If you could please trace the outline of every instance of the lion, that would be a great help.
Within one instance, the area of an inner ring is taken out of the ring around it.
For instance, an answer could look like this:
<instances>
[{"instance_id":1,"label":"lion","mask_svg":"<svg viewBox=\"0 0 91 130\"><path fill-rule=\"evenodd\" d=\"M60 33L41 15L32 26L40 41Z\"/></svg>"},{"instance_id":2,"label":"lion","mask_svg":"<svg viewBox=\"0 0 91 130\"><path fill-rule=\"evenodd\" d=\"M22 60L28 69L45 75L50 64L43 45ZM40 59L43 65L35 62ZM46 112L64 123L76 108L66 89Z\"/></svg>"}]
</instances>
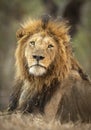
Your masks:
<instances>
[{"instance_id":1,"label":"lion","mask_svg":"<svg viewBox=\"0 0 91 130\"><path fill-rule=\"evenodd\" d=\"M8 111L9 111L13 112L18 111L25 113L40 114L50 120L55 119L60 120L61 123L65 123L70 121L75 122L79 120L82 122L90 122L91 120L91 84L90 80L87 75L83 72L82 68L79 64L77 60L75 58L73 54L70 35L69 34L69 30L70 28L65 20L54 19L49 16L43 16L40 18L34 19L30 19L26 22L22 24L20 28L17 32L16 34L17 38L17 47L15 53L16 62L15 64L16 68L15 79L15 83L10 99L8 107Z\"/></svg>"}]
</instances>

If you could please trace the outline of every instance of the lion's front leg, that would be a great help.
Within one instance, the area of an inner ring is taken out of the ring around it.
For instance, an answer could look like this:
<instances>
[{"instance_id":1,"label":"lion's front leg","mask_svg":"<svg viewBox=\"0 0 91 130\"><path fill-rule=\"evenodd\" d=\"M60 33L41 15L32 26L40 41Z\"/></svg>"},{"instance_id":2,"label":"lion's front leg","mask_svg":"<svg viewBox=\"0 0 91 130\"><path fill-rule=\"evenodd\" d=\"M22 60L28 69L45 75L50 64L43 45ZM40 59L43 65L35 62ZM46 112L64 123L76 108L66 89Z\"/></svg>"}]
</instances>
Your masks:
<instances>
[{"instance_id":1,"label":"lion's front leg","mask_svg":"<svg viewBox=\"0 0 91 130\"><path fill-rule=\"evenodd\" d=\"M43 114L44 113L44 109L46 102L46 94L43 93L43 91L39 92L35 92L35 93L30 95L28 98L29 99L23 100L25 101L21 103L18 109L20 111L24 113L39 113Z\"/></svg>"},{"instance_id":2,"label":"lion's front leg","mask_svg":"<svg viewBox=\"0 0 91 130\"><path fill-rule=\"evenodd\" d=\"M40 102L41 94L37 93L33 94L35 95L30 95L30 96L26 101L24 100L25 101L21 103L18 109L20 111L24 113L35 113L37 110L37 112L41 110L39 110L40 108Z\"/></svg>"},{"instance_id":3,"label":"lion's front leg","mask_svg":"<svg viewBox=\"0 0 91 130\"><path fill-rule=\"evenodd\" d=\"M16 109L17 107L17 105L19 100L22 84L23 86L23 82L21 80L17 80L15 83L14 87L13 88L12 94L10 95L9 104L7 109L8 111L12 111Z\"/></svg>"}]
</instances>

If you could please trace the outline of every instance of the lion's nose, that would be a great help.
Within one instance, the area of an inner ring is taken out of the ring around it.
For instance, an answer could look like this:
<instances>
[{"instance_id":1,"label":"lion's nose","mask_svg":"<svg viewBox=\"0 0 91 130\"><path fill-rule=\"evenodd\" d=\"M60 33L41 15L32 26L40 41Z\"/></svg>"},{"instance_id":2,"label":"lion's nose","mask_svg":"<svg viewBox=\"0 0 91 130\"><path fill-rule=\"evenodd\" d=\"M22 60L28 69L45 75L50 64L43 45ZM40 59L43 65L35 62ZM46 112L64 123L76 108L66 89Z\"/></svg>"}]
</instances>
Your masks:
<instances>
[{"instance_id":1,"label":"lion's nose","mask_svg":"<svg viewBox=\"0 0 91 130\"><path fill-rule=\"evenodd\" d=\"M33 58L37 60L37 61L42 60L46 57L39 55L33 55Z\"/></svg>"}]
</instances>

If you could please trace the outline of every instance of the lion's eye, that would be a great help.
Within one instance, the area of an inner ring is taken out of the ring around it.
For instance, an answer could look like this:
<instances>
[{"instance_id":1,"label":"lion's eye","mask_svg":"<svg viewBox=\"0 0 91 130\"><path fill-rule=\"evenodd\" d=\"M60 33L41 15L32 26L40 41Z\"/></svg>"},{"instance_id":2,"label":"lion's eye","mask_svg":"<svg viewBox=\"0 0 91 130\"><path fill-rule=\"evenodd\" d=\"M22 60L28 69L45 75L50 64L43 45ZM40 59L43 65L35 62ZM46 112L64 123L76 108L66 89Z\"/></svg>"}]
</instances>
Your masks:
<instances>
[{"instance_id":1,"label":"lion's eye","mask_svg":"<svg viewBox=\"0 0 91 130\"><path fill-rule=\"evenodd\" d=\"M53 48L54 47L51 43L50 45L49 43L48 48Z\"/></svg>"},{"instance_id":2,"label":"lion's eye","mask_svg":"<svg viewBox=\"0 0 91 130\"><path fill-rule=\"evenodd\" d=\"M35 41L30 41L30 45L34 46L35 45Z\"/></svg>"}]
</instances>

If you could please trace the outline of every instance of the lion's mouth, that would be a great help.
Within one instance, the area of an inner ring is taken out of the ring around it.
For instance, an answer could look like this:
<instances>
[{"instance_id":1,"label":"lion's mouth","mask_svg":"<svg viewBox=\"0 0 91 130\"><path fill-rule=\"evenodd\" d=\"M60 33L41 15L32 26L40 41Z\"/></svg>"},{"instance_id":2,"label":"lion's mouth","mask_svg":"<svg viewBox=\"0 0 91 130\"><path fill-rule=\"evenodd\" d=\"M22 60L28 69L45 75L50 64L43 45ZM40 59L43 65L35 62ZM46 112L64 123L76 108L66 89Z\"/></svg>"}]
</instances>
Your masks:
<instances>
[{"instance_id":1,"label":"lion's mouth","mask_svg":"<svg viewBox=\"0 0 91 130\"><path fill-rule=\"evenodd\" d=\"M47 70L45 66L38 64L34 64L36 65L31 65L29 68L29 73L35 76L40 76L46 73Z\"/></svg>"},{"instance_id":2,"label":"lion's mouth","mask_svg":"<svg viewBox=\"0 0 91 130\"><path fill-rule=\"evenodd\" d=\"M28 68L35 67L41 67L45 69L46 69L46 67L40 64L34 64L36 65L32 65Z\"/></svg>"}]
</instances>

